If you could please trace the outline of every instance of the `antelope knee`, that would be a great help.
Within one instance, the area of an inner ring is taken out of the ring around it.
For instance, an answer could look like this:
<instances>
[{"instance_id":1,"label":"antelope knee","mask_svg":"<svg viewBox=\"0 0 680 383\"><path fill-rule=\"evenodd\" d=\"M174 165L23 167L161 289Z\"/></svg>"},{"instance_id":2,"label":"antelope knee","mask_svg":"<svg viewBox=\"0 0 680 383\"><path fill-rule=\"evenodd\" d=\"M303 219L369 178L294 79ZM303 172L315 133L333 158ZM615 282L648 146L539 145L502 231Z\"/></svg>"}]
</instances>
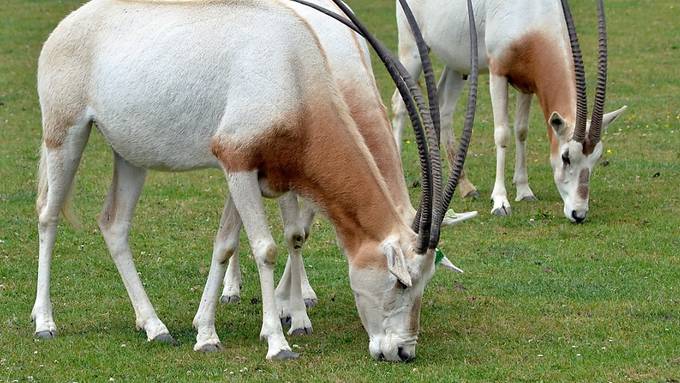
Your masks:
<instances>
[{"instance_id":1,"label":"antelope knee","mask_svg":"<svg viewBox=\"0 0 680 383\"><path fill-rule=\"evenodd\" d=\"M455 110L452 108L444 107L440 107L440 120L446 122L452 121L453 119ZM441 131L447 130L449 129L444 129Z\"/></svg>"},{"instance_id":2,"label":"antelope knee","mask_svg":"<svg viewBox=\"0 0 680 383\"><path fill-rule=\"evenodd\" d=\"M516 134L517 140L521 142L525 142L527 138L528 134L528 127L526 126L520 126L516 128Z\"/></svg>"},{"instance_id":3,"label":"antelope knee","mask_svg":"<svg viewBox=\"0 0 680 383\"><path fill-rule=\"evenodd\" d=\"M271 240L265 240L267 241L262 241L252 246L254 257L258 265L264 265L271 266L275 265L276 258L277 252L276 244Z\"/></svg>"},{"instance_id":4,"label":"antelope knee","mask_svg":"<svg viewBox=\"0 0 680 383\"><path fill-rule=\"evenodd\" d=\"M216 261L222 264L226 264L232 256L236 253L238 246L238 242L236 241L226 240L228 241L223 241L215 244Z\"/></svg>"},{"instance_id":5,"label":"antelope knee","mask_svg":"<svg viewBox=\"0 0 680 383\"><path fill-rule=\"evenodd\" d=\"M39 228L41 229L45 229L48 227L57 225L59 220L59 214L49 214L44 207L41 212L40 212L38 216L38 220Z\"/></svg>"},{"instance_id":6,"label":"antelope knee","mask_svg":"<svg viewBox=\"0 0 680 383\"><path fill-rule=\"evenodd\" d=\"M293 248L297 249L301 248L306 238L305 234L305 230L300 226L296 226L291 228L286 229L284 234L288 245Z\"/></svg>"},{"instance_id":7,"label":"antelope knee","mask_svg":"<svg viewBox=\"0 0 680 383\"><path fill-rule=\"evenodd\" d=\"M106 214L103 214L98 217L97 221L100 231L105 239L117 239L122 237L126 237L129 232L130 227L130 223L123 220L115 220L115 218L110 216Z\"/></svg>"},{"instance_id":8,"label":"antelope knee","mask_svg":"<svg viewBox=\"0 0 680 383\"><path fill-rule=\"evenodd\" d=\"M508 146L511 137L510 130L507 126L497 126L494 130L494 137L496 145L504 148Z\"/></svg>"}]
</instances>

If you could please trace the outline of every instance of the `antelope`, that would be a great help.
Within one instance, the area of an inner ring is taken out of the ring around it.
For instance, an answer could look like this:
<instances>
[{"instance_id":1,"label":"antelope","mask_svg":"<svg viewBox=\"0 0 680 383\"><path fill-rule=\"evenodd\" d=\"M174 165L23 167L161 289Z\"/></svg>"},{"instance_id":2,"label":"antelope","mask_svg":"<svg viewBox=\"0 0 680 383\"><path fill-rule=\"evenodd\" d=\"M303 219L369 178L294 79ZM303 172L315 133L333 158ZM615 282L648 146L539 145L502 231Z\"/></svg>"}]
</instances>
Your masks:
<instances>
[{"instance_id":1,"label":"antelope","mask_svg":"<svg viewBox=\"0 0 680 383\"><path fill-rule=\"evenodd\" d=\"M515 165L513 181L516 187L516 201L531 201L537 199L529 186L526 159L526 142L532 94L536 94L546 122L550 147L550 162L553 169L554 181L564 203L563 213L571 222L582 223L586 218L589 207L589 182L594 167L602 154L601 133L625 111L626 107L603 115L605 98L607 53L604 8L603 2L598 0L599 18L599 68L595 104L591 123L587 118L587 107L584 70L576 33L566 0L526 0L511 1L495 0L474 0L480 52L480 69L490 72L490 91L493 110L496 157L496 177L491 197L493 204L491 213L498 216L511 215L511 209L505 186L505 167L506 149L511 139L508 111L508 84L518 89L514 130L516 149ZM446 65L438 83L443 121L451 123L456 103L470 69L469 46L465 38L468 29L464 1L420 0L409 0L428 46ZM417 76L421 70L415 42L404 16L398 7L397 18L399 34L399 57L412 76ZM394 137L399 146L405 119L405 110L396 93L392 100ZM441 137L450 159L455 153L453 129L444 129ZM461 196L479 195L464 173L461 177Z\"/></svg>"},{"instance_id":2,"label":"antelope","mask_svg":"<svg viewBox=\"0 0 680 383\"><path fill-rule=\"evenodd\" d=\"M299 16L305 20L314 31L323 49L335 82L339 84L343 99L350 109L350 113L376 162L402 217L408 222L412 221L416 213L410 202L403 176L403 171L397 151L391 141L391 127L377 88L372 71L368 46L361 37L344 26L319 12L301 4L290 2L289 4ZM302 247L310 232L310 227L315 214L312 204L306 203L301 212L282 213L285 233L300 233L295 244L289 247L289 257L283 274L276 290L280 316L284 322L292 324L288 334L307 334L311 332L311 324L303 312L303 306L298 302L296 310L291 307L291 297L298 294L292 292L291 272L300 272L301 294L306 307L312 307L317 303L317 296L309 283L302 261L300 270L291 270L291 258L295 252L301 252ZM222 303L239 303L241 280L238 252L230 258L224 281L224 288L221 299ZM450 210L442 223L446 226L454 225L476 216L477 212L456 213ZM317 0L310 3L330 9L338 9L331 0ZM458 270L446 258L441 265L453 270ZM216 344L206 347L206 351L217 350ZM372 124L358 123L361 121L372 121Z\"/></svg>"},{"instance_id":3,"label":"antelope","mask_svg":"<svg viewBox=\"0 0 680 383\"><path fill-rule=\"evenodd\" d=\"M402 362L415 357L422 293L433 274L441 223L462 169L474 119L477 71L473 68L468 114L457 160L445 189L442 184L437 131L415 82L340 0L333 0L349 20L333 14L368 40L385 63L404 98L416 132L422 176L422 201L412 224L404 220L334 80L321 47L311 28L294 11L277 1L161 1L93 0L63 19L43 46L38 65L38 85L43 127L37 201L39 241L38 285L32 314L38 338L51 338L56 335L49 290L51 259L60 211L67 208L73 179L93 124L97 127L113 150L114 168L112 184L97 223L132 302L138 328L146 332L149 341L170 342L174 340L152 306L133 264L128 238L132 217L148 170L183 171L211 167L224 169L230 193L223 211L215 241L211 272L201 305L215 308L226 263L234 252L240 226L244 226L258 269L262 293L263 318L260 336L268 342L267 360L297 358L288 345L277 312L273 275L277 251L266 221L262 197L281 197L282 210L288 213L290 191L314 202L331 220L349 264L350 283L362 324L369 336L369 351L374 358ZM422 46L417 24L411 19L412 28Z\"/></svg>"}]
</instances>

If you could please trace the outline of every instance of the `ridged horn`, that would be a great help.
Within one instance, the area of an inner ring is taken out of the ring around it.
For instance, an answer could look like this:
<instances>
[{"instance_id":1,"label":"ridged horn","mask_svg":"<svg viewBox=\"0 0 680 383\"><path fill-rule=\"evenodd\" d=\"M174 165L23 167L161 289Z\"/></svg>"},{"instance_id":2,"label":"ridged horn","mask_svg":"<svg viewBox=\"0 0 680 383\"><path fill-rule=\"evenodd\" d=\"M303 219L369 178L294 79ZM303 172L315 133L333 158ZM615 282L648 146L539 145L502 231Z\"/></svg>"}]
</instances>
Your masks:
<instances>
[{"instance_id":1,"label":"ridged horn","mask_svg":"<svg viewBox=\"0 0 680 383\"><path fill-rule=\"evenodd\" d=\"M422 33L406 0L399 0L400 4L415 40L423 68L428 95L429 115L432 125L433 130L428 132L428 145L430 149L432 173L433 201L433 205L431 213L432 219L428 248L432 249L436 248L440 235L441 225L444 215L442 200L442 183L441 158L439 149L440 127L440 116L438 104L438 96L433 68L429 55L429 49L423 38ZM422 210L421 213L415 216L422 218ZM425 110L421 110L421 114L425 114Z\"/></svg>"},{"instance_id":2,"label":"ridged horn","mask_svg":"<svg viewBox=\"0 0 680 383\"><path fill-rule=\"evenodd\" d=\"M605 15L604 4L603 0L598 0L598 30L599 36L598 57L598 74L595 98L589 134L591 145L595 145L600 141L603 119L606 94L607 76L607 36Z\"/></svg>"},{"instance_id":3,"label":"ridged horn","mask_svg":"<svg viewBox=\"0 0 680 383\"><path fill-rule=\"evenodd\" d=\"M572 139L581 143L585 142L586 127L588 114L587 107L586 82L584 66L580 47L576 30L571 12L567 0L561 0L562 7L569 35L574 65L576 83L577 103L575 128L573 134Z\"/></svg>"}]
</instances>

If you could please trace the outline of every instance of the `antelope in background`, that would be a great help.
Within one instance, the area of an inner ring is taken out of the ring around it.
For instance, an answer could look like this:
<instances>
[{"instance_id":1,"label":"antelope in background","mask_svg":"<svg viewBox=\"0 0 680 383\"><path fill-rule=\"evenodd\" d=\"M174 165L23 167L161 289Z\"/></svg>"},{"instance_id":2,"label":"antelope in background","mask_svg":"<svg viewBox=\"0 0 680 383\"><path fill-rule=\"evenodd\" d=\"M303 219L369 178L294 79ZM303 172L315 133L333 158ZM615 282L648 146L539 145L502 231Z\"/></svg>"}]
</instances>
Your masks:
<instances>
[{"instance_id":1,"label":"antelope in background","mask_svg":"<svg viewBox=\"0 0 680 383\"><path fill-rule=\"evenodd\" d=\"M602 154L601 134L627 107L604 115L607 58L604 7L602 0L598 1L599 17L599 63L596 96L591 125L587 118L584 68L576 34L566 0L530 0L473 0L480 44L479 67L490 72L490 90L494 121L494 137L496 148L496 179L491 197L493 202L492 214L501 216L510 215L511 209L505 186L505 165L506 149L511 139L508 111L508 84L518 89L515 122L516 157L513 181L516 187L516 201L537 199L529 186L526 159L526 141L532 95L536 94L546 122L550 144L550 158L555 183L564 203L564 215L573 222L582 223L586 218L589 206L589 183L593 168ZM443 121L451 123L456 103L470 69L469 43L465 36L469 28L463 0L408 0L428 46L446 65L438 83ZM417 77L421 70L416 44L402 11L397 6L397 19L399 35L399 57L412 76ZM405 110L396 93L392 98L394 138L399 146L405 121ZM442 140L450 159L455 154L453 129L443 129ZM462 174L460 193L465 196L477 194L475 186Z\"/></svg>"},{"instance_id":2,"label":"antelope in background","mask_svg":"<svg viewBox=\"0 0 680 383\"><path fill-rule=\"evenodd\" d=\"M420 303L425 286L433 275L441 222L461 172L471 133L475 102L476 68L473 72L468 114L457 160L445 189L442 184L437 132L416 83L339 0L333 0L352 21L344 21L368 39L386 64L405 101L415 130L421 161L423 200L411 226L404 220L356 124L374 121L355 121L334 80L315 34L292 10L275 1L202 2L93 0L64 19L47 39L39 59L38 90L43 118L43 127L37 204L40 242L36 301L32 311L37 337L50 338L56 335L49 290L50 268L60 210L66 207L73 180L93 123L112 147L114 160L113 180L98 224L132 302L138 328L145 330L148 340L167 342L174 341L152 307L134 265L128 239L134 208L141 192L147 170L182 171L216 166L224 169L230 191L215 241L211 271L195 323L199 333L210 328L210 318L201 314L214 310L228 259L234 252L241 224L245 227L259 273L262 292L263 322L260 336L268 342L267 359L296 358L285 339L277 311L273 275L277 249L268 227L261 196L281 197L281 209L286 212L291 191L313 201L330 218L349 263L349 276L361 320L370 338L369 351L374 358L401 361L413 359L419 328ZM411 22L420 47L424 46L415 23Z\"/></svg>"}]
</instances>

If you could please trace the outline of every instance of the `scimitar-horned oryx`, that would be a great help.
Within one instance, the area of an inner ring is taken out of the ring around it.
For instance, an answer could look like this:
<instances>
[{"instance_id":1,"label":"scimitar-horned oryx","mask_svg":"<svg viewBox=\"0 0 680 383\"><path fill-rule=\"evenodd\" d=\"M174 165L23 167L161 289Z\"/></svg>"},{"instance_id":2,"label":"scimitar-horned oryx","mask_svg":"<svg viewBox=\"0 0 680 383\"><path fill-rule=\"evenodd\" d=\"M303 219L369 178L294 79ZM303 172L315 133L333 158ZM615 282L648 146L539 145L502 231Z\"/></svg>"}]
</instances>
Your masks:
<instances>
[{"instance_id":1,"label":"scimitar-horned oryx","mask_svg":"<svg viewBox=\"0 0 680 383\"><path fill-rule=\"evenodd\" d=\"M49 294L50 263L60 211L65 205L79 161L94 123L114 151L114 179L98 223L133 304L137 326L145 331L149 340L169 341L173 339L153 309L134 266L128 241L131 219L148 169L179 171L210 167L224 168L230 192L216 239L213 261L225 265L233 251L231 235L240 229L223 223L243 221L258 269L262 291L263 321L260 336L268 342L267 359L287 359L296 357L286 341L276 309L273 274L277 250L267 224L261 196L277 196L291 190L313 201L331 220L349 262L350 281L361 320L370 337L369 350L374 357L397 361L413 359L419 326L420 302L425 286L433 274L442 218L456 185L465 158L474 116L474 90L457 160L447 185L443 190L437 131L414 80L365 29L340 0L336 3L352 21L344 21L361 32L378 51L403 95L416 132L421 165L423 198L411 227L403 220L333 78L313 32L293 11L275 1L207 2L92 0L63 20L45 43L39 59L38 88L43 119L43 130L37 202L40 240L37 297L32 313L38 336L50 338L56 334ZM219 286L222 275L210 275L212 286ZM218 289L212 295L216 304Z\"/></svg>"},{"instance_id":2,"label":"scimitar-horned oryx","mask_svg":"<svg viewBox=\"0 0 680 383\"><path fill-rule=\"evenodd\" d=\"M416 213L411 204L404 181L403 170L398 153L394 148L389 121L378 91L372 71L368 46L362 38L340 23L309 7L292 2L284 3L290 5L309 25L316 35L327 59L334 81L338 84L343 98L384 179L401 216L408 222L412 221ZM284 321L291 324L289 334L305 334L311 332L311 324L304 312L304 308L293 309L290 298L298 293L292 293L291 272L300 272L301 292L306 307L316 305L317 297L308 280L304 267L299 270L292 270L290 266L292 253L302 253L302 247L310 233L311 224L314 217L314 210L309 203L305 203L301 212L282 213L284 220L284 231L290 241L289 246L290 255L283 274L276 290L277 303L279 307L279 314ZM241 272L240 274L238 251L230 259L224 281L224 288L221 299L222 303L236 303L240 301ZM455 213L449 210L442 225L453 225L475 216L477 212ZM328 9L337 9L331 0L318 0L310 2ZM442 264L451 267L445 258ZM294 233L303 233L294 238Z\"/></svg>"},{"instance_id":3,"label":"scimitar-horned oryx","mask_svg":"<svg viewBox=\"0 0 680 383\"><path fill-rule=\"evenodd\" d=\"M627 108L604 114L606 80L607 52L604 6L602 0L598 1L599 25L599 60L596 96L591 125L587 118L587 107L584 69L575 29L567 1L549 0L474 0L478 37L480 44L479 67L490 72L490 89L494 121L494 136L496 147L496 179L491 197L493 202L492 214L503 216L512 213L505 186L505 163L506 151L511 139L508 111L508 84L518 89L515 122L516 159L513 181L517 189L516 201L536 199L529 185L526 160L526 143L530 107L532 95L536 94L546 122L550 146L550 157L555 183L564 203L564 215L573 222L584 222L589 206L589 183L593 168L602 154L601 132ZM426 42L435 54L443 60L446 66L439 83L442 120L451 124L455 106L470 68L469 45L466 36L468 30L464 0L409 0ZM399 57L412 76L417 76L421 69L415 42L404 16L398 7L397 16L399 35ZM400 144L406 113L398 97L393 97L394 118L393 123L395 140ZM442 136L449 157L455 154L453 129L444 129ZM460 191L463 196L477 193L475 188L463 174Z\"/></svg>"}]
</instances>

